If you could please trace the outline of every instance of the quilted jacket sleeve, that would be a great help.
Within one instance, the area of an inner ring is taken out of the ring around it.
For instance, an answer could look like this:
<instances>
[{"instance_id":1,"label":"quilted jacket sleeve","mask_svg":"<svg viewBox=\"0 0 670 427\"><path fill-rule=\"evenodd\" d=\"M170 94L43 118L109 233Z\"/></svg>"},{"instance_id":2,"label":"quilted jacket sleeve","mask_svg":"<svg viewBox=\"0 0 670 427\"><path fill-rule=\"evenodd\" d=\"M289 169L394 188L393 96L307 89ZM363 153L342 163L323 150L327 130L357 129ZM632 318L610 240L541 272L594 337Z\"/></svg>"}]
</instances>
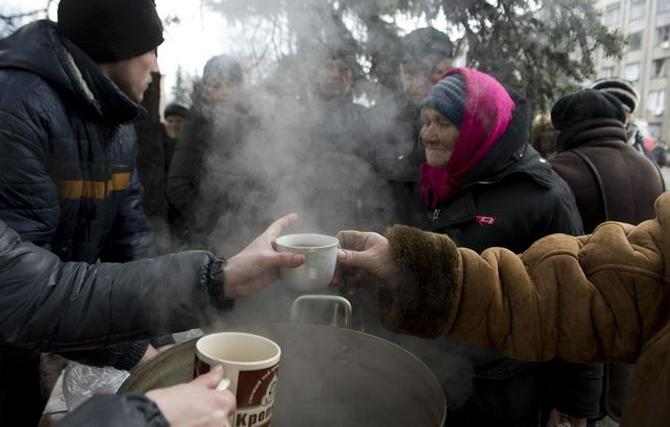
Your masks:
<instances>
[{"instance_id":1,"label":"quilted jacket sleeve","mask_svg":"<svg viewBox=\"0 0 670 427\"><path fill-rule=\"evenodd\" d=\"M34 351L54 351L97 348L125 341L189 329L202 323L204 314L211 308L225 308L219 270L223 263L208 252L194 251L122 264L107 264L63 263L51 252L22 241L16 233L0 221L0 340L3 344Z\"/></svg>"},{"instance_id":2,"label":"quilted jacket sleeve","mask_svg":"<svg viewBox=\"0 0 670 427\"><path fill-rule=\"evenodd\" d=\"M56 186L48 174L46 162L47 137L44 130L31 121L27 121L15 114L0 110L0 172L0 217L15 230L29 240L39 245L43 245L51 241L59 221L60 207ZM27 110L30 106L22 106Z\"/></svg>"},{"instance_id":3,"label":"quilted jacket sleeve","mask_svg":"<svg viewBox=\"0 0 670 427\"><path fill-rule=\"evenodd\" d=\"M568 361L585 363L606 360L631 362L636 360L643 344L658 331L668 307L668 287L662 285L665 253L662 225L670 222L670 195L664 195L657 202L658 220L647 221L636 227L614 222L602 224L591 236L579 237L553 235L539 240L520 256L499 247L488 249L480 255L470 250L457 248L447 237L400 226L393 227L388 234L399 271L396 285L382 292L383 319L388 326L405 333L426 337L448 334L476 344L497 347L512 357L524 360L540 361L560 357Z\"/></svg>"}]
</instances>

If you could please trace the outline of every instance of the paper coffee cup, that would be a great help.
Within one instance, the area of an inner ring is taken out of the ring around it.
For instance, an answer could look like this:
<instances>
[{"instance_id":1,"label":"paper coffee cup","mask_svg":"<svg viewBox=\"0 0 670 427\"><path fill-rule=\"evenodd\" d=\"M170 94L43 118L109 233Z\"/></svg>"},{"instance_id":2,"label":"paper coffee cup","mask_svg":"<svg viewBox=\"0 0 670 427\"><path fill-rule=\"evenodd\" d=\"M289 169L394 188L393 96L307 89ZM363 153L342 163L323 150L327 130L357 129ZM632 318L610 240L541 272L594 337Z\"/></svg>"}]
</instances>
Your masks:
<instances>
[{"instance_id":1,"label":"paper coffee cup","mask_svg":"<svg viewBox=\"0 0 670 427\"><path fill-rule=\"evenodd\" d=\"M213 366L222 365L224 370L224 379L222 383L229 381L228 388L236 397L237 403L237 409L231 416L229 421L232 426L241 427L258 427L269 426L272 413L272 407L276 391L278 366L281 354L281 348L274 342L261 336L252 334L235 332L224 332L202 336L196 343L196 351L194 369L194 377L207 373Z\"/></svg>"},{"instance_id":2,"label":"paper coffee cup","mask_svg":"<svg viewBox=\"0 0 670 427\"><path fill-rule=\"evenodd\" d=\"M280 252L300 253L305 255L305 263L297 268L280 267L280 276L287 286L295 291L310 292L326 290L333 277L337 262L337 253L339 241L336 237L326 235L310 233L284 235L276 239L276 249Z\"/></svg>"}]
</instances>

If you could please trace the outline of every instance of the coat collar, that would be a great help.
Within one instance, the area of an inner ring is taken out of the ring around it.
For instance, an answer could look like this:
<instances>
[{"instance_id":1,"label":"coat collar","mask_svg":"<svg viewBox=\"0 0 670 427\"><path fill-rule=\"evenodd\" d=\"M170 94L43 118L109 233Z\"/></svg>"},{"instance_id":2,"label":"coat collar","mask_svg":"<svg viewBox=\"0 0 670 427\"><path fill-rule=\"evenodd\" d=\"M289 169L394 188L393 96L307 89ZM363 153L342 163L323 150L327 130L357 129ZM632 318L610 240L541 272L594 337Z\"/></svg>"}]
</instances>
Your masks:
<instances>
[{"instance_id":1,"label":"coat collar","mask_svg":"<svg viewBox=\"0 0 670 427\"><path fill-rule=\"evenodd\" d=\"M55 23L47 20L40 20L23 26L7 38L0 40L0 69L7 68L23 70L39 76L60 92L66 94L68 99L89 111L101 121L112 126L128 123L144 116L145 110L121 91L84 52L57 32Z\"/></svg>"},{"instance_id":2,"label":"coat collar","mask_svg":"<svg viewBox=\"0 0 670 427\"><path fill-rule=\"evenodd\" d=\"M563 131L559 134L557 142L558 152L569 150L585 144L597 141L610 141L626 143L627 139L626 131L623 124L620 121L612 119L598 119L596 120L586 120L579 124Z\"/></svg>"}]
</instances>

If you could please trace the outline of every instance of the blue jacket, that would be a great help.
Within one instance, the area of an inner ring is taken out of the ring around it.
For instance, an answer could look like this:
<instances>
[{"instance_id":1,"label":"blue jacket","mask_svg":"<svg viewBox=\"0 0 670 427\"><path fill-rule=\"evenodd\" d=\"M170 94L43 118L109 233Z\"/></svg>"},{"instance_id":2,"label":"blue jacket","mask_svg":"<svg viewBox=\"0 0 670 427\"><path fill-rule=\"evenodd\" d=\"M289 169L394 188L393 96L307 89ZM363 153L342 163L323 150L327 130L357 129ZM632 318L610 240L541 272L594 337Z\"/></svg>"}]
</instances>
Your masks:
<instances>
[{"instance_id":1,"label":"blue jacket","mask_svg":"<svg viewBox=\"0 0 670 427\"><path fill-rule=\"evenodd\" d=\"M43 20L26 25L7 38L0 40L0 169L0 218L27 240L51 250L64 261L126 261L150 255L152 246L149 224L142 207L142 190L135 169L136 137L130 123L143 115L144 109L119 90L92 60L69 41L60 37L53 22Z\"/></svg>"}]
</instances>

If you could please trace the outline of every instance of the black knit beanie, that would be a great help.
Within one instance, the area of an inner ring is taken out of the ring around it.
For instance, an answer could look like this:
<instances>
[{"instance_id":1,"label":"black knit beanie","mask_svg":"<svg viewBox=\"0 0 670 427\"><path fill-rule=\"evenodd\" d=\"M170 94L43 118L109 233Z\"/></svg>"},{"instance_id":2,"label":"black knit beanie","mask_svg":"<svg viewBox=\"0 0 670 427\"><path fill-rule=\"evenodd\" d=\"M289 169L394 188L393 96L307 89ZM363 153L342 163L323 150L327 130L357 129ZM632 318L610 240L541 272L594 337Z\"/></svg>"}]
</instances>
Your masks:
<instances>
[{"instance_id":1,"label":"black knit beanie","mask_svg":"<svg viewBox=\"0 0 670 427\"><path fill-rule=\"evenodd\" d=\"M164 117L173 116L179 116L185 118L189 115L189 109L183 105L176 103L171 103L165 108L164 113Z\"/></svg>"},{"instance_id":2,"label":"black knit beanie","mask_svg":"<svg viewBox=\"0 0 670 427\"><path fill-rule=\"evenodd\" d=\"M61 0L58 9L58 31L81 49L97 63L115 62L132 58L153 50L163 42L163 28L153 0Z\"/></svg>"},{"instance_id":3,"label":"black knit beanie","mask_svg":"<svg viewBox=\"0 0 670 427\"><path fill-rule=\"evenodd\" d=\"M621 104L615 96L603 91L590 89L586 89L570 94L564 96L557 101L552 108L551 113L551 118L554 128L560 131L568 129L585 121L597 119L615 119L623 124L626 120L625 112Z\"/></svg>"}]
</instances>

